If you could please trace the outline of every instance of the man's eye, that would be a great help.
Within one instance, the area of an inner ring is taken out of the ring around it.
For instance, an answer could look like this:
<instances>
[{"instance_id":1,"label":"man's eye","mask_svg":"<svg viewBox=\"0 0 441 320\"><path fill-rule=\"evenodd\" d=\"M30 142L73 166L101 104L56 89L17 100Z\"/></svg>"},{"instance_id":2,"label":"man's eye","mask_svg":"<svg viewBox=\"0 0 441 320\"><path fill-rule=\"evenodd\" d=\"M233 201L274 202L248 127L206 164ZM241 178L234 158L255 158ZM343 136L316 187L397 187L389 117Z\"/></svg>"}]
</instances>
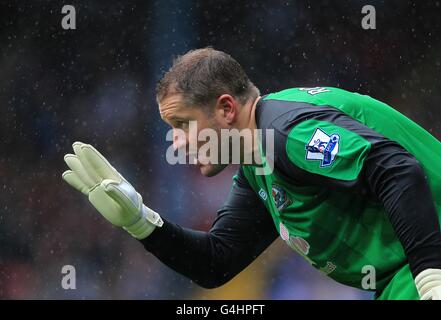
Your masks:
<instances>
[{"instance_id":1,"label":"man's eye","mask_svg":"<svg viewBox=\"0 0 441 320\"><path fill-rule=\"evenodd\" d=\"M188 127L188 122L184 121L179 121L176 123L176 127L181 129L186 130Z\"/></svg>"}]
</instances>

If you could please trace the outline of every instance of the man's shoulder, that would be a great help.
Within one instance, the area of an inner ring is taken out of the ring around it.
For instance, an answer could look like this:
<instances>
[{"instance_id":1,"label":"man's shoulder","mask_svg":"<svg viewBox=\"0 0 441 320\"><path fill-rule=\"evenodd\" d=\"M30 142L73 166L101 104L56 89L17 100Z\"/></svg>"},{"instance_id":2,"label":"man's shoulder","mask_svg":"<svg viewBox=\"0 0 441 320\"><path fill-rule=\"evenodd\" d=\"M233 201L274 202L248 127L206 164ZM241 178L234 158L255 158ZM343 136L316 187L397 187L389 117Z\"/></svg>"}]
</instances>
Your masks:
<instances>
[{"instance_id":1,"label":"man's shoulder","mask_svg":"<svg viewBox=\"0 0 441 320\"><path fill-rule=\"evenodd\" d=\"M345 91L344 90L327 87L318 87L316 88L291 88L262 96L256 107L256 123L258 129L274 129L286 133L294 125L305 119L309 114L319 112L334 111L336 109L325 103L326 99L321 98L318 100L316 96L319 93L329 93L333 90ZM310 90L315 89L315 91Z\"/></svg>"},{"instance_id":2,"label":"man's shoulder","mask_svg":"<svg viewBox=\"0 0 441 320\"><path fill-rule=\"evenodd\" d=\"M326 104L327 99L317 100L309 100L303 97L296 99L296 94L291 92L297 88L283 91L273 99L263 96L256 109L256 122L262 131L262 145L265 150L272 150L268 156L273 162L275 169L290 173L299 179L303 176L303 171L310 166L314 167L319 166L319 173L327 168L333 169L331 165L339 150L338 135L333 135L335 126L333 124L334 119L340 115L341 111L334 107ZM272 143L272 148L267 148L268 141ZM268 131L273 131L270 140ZM313 95L311 93L306 92L307 95ZM324 90L323 94L328 93Z\"/></svg>"},{"instance_id":3,"label":"man's shoulder","mask_svg":"<svg viewBox=\"0 0 441 320\"><path fill-rule=\"evenodd\" d=\"M308 108L313 107L310 104L302 102L293 101L271 100L264 100L264 96L257 104L256 109L256 124L258 129L283 129L283 123L290 123L295 120Z\"/></svg>"}]
</instances>

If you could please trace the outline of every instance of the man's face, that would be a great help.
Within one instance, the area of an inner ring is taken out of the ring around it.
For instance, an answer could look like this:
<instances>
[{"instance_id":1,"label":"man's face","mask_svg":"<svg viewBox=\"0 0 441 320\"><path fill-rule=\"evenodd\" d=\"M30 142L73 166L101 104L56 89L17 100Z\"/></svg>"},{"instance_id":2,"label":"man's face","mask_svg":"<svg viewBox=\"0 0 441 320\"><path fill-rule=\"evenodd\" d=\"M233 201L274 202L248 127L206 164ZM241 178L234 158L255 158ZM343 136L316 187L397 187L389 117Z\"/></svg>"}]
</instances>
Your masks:
<instances>
[{"instance_id":1,"label":"man's face","mask_svg":"<svg viewBox=\"0 0 441 320\"><path fill-rule=\"evenodd\" d=\"M199 168L201 173L205 176L210 177L215 175L222 171L228 164L220 164L220 147L217 151L218 160L217 164L213 163L208 163L202 160L203 155L198 152L203 145L208 142L198 140L197 138L201 130L209 128L217 131L217 137L220 137L220 130L228 127L216 114L216 112L208 112L209 109L204 107L194 107L186 106L183 102L182 94L170 94L159 102L159 110L162 119L172 127L173 131L173 146L175 150L183 148L188 156L191 153L197 153L198 160L196 164ZM189 134L189 121L196 121L197 129L196 134ZM197 150L191 151L189 145L195 146ZM177 134L179 128L185 135Z\"/></svg>"}]
</instances>

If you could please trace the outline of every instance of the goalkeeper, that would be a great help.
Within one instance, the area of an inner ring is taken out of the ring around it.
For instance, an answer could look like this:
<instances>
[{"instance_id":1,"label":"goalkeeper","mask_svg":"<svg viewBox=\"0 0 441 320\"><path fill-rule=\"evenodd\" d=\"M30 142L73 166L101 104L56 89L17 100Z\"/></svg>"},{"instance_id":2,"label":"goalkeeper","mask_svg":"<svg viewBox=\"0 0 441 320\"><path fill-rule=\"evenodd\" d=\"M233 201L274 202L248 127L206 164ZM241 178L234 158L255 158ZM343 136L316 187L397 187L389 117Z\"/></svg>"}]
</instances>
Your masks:
<instances>
[{"instance_id":1,"label":"goalkeeper","mask_svg":"<svg viewBox=\"0 0 441 320\"><path fill-rule=\"evenodd\" d=\"M293 88L262 96L236 61L224 52L205 48L191 51L176 60L157 86L157 99L161 116L174 130L174 148L188 150L193 138L189 133L189 121L197 121L197 131L210 127L220 133L221 129L262 129L264 133L274 131L274 155L265 153L266 147L256 140L252 148L259 150L264 167L272 163L274 170L264 175L256 174L259 164L242 164L234 177L231 191L208 232L190 230L172 223L143 204L141 196L92 146L78 142L74 144L74 154L65 155L65 160L70 169L62 174L68 183L88 196L91 203L112 224L122 227L141 242L146 249L171 268L207 288L214 288L226 283L245 268L279 236L292 248L318 269L340 283L363 289L364 266L373 266L376 276L375 293L376 299L441 299L441 235L439 222L441 194L441 143L421 127L387 105L370 97L330 87ZM213 176L228 165L198 162L202 175ZM252 152L241 145L242 155Z\"/></svg>"}]
</instances>

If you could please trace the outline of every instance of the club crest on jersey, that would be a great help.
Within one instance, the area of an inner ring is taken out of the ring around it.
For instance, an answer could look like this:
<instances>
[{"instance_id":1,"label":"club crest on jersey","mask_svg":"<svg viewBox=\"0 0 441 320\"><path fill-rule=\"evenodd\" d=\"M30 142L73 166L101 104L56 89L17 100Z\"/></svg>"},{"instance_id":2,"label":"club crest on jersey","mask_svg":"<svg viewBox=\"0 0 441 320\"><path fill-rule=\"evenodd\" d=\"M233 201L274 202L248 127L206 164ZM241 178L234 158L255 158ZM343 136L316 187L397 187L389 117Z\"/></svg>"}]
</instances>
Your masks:
<instances>
[{"instance_id":1,"label":"club crest on jersey","mask_svg":"<svg viewBox=\"0 0 441 320\"><path fill-rule=\"evenodd\" d=\"M326 167L332 165L333 162L336 156L339 151L340 136L336 133L329 135L319 128L316 128L315 132L309 142L306 146L306 160L321 160L320 167Z\"/></svg>"},{"instance_id":2,"label":"club crest on jersey","mask_svg":"<svg viewBox=\"0 0 441 320\"><path fill-rule=\"evenodd\" d=\"M292 202L288 197L285 190L279 186L275 184L272 184L272 196L276 205L277 209L280 211L289 206Z\"/></svg>"}]
</instances>

